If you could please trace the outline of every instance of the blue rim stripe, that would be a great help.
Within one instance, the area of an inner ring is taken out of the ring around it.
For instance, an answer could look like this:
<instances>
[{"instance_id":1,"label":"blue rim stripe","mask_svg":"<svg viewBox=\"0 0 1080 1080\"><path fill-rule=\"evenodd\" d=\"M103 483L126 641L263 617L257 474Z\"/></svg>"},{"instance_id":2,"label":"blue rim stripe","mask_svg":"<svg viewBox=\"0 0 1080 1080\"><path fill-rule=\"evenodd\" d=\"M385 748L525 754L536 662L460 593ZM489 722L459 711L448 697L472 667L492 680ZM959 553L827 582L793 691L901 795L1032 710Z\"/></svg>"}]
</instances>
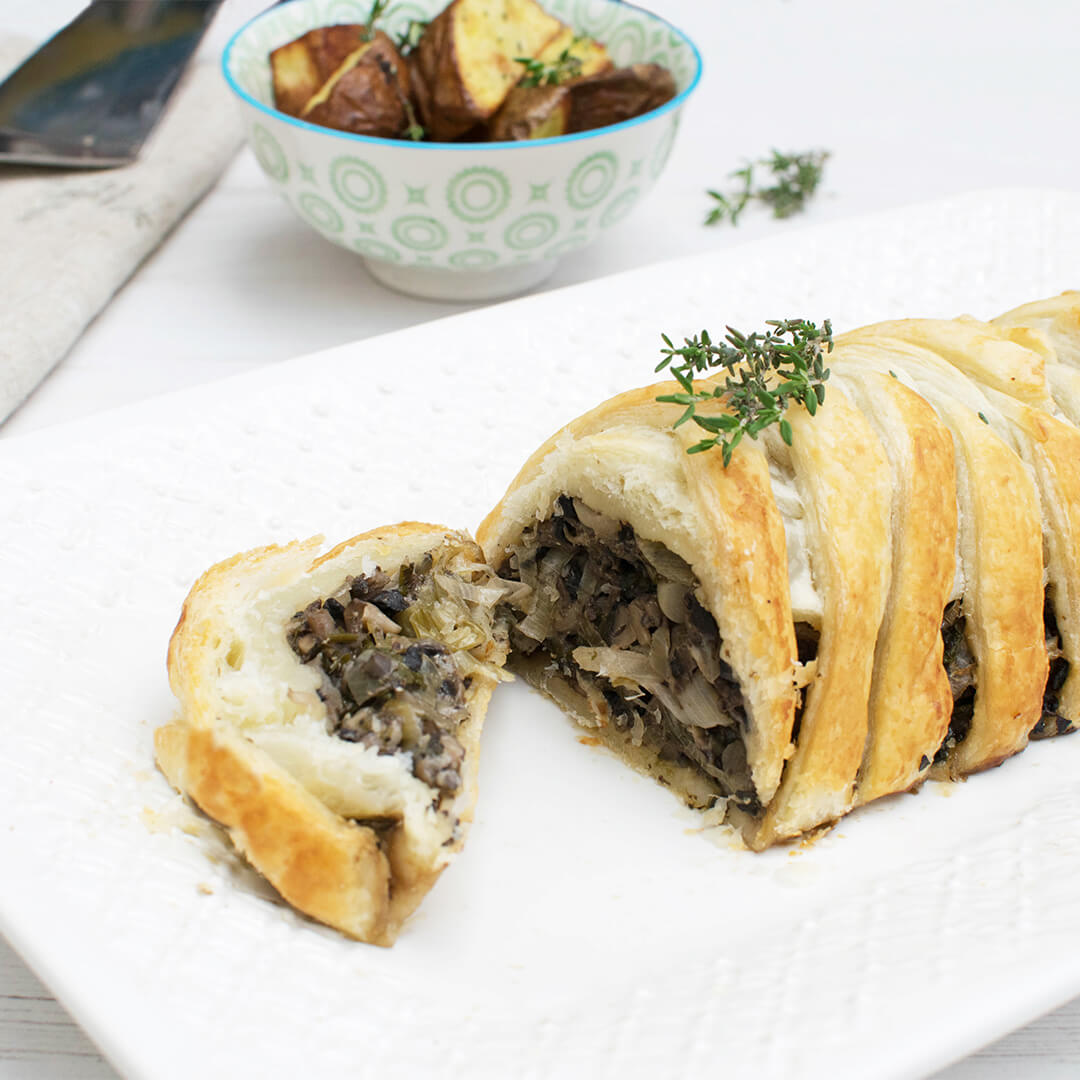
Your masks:
<instances>
[{"instance_id":1,"label":"blue rim stripe","mask_svg":"<svg viewBox=\"0 0 1080 1080\"><path fill-rule=\"evenodd\" d=\"M348 142L399 148L406 146L430 152L443 150L466 151L524 150L530 147L555 145L585 140L604 133L620 131L651 120L678 109L696 88L702 76L703 60L699 50L688 36L668 21L648 10L622 0L616 0L623 6L634 8L678 36L691 51L695 60L694 74L688 86L668 102L652 111L619 123L587 131L539 139L495 142L417 142L349 133L300 120L257 100L240 87L231 72L231 59L234 46L248 30L281 7L305 3L307 0L288 0L288 4L278 4L251 19L232 36L223 53L222 70L229 87L240 99L273 119L293 125L303 130L333 135Z\"/></svg>"}]
</instances>

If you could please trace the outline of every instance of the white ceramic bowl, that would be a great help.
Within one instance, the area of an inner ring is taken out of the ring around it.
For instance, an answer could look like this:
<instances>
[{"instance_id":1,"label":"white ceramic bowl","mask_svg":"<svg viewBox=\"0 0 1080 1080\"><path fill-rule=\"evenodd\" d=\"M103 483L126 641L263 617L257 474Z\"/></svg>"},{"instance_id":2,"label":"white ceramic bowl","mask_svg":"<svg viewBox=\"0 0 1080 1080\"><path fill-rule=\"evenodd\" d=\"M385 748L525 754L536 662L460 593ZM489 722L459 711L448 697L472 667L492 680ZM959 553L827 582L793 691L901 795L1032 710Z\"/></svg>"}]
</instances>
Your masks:
<instances>
[{"instance_id":1,"label":"white ceramic bowl","mask_svg":"<svg viewBox=\"0 0 1080 1080\"><path fill-rule=\"evenodd\" d=\"M421 143L347 134L298 120L273 108L269 52L314 27L366 20L371 0L292 0L261 13L234 36L224 52L224 77L241 102L248 140L262 168L296 213L326 238L361 255L372 275L388 286L413 295L450 300L488 299L525 291L550 275L560 257L585 246L625 217L661 174L676 136L682 105L700 80L701 55L686 36L659 17L620 0L545 0L544 7L575 29L605 43L617 66L646 60L662 64L674 74L677 97L649 114L608 127L561 137L509 143ZM394 4L379 26L395 37L410 19L431 19L450 0L407 0Z\"/></svg>"}]
</instances>

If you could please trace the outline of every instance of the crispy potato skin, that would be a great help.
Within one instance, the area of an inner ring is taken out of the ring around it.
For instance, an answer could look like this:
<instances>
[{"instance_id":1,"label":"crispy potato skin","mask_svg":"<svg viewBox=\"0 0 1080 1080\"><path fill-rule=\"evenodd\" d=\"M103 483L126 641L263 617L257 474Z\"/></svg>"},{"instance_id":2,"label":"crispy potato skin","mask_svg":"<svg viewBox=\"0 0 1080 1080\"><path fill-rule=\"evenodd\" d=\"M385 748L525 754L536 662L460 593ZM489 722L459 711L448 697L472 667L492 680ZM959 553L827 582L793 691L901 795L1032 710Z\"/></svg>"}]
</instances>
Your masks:
<instances>
[{"instance_id":1,"label":"crispy potato skin","mask_svg":"<svg viewBox=\"0 0 1080 1080\"><path fill-rule=\"evenodd\" d=\"M309 122L352 133L386 137L403 135L409 124L408 103L410 91L410 72L389 37L380 30L369 45L345 71L335 73L336 77L324 100L308 105L300 115Z\"/></svg>"},{"instance_id":2,"label":"crispy potato skin","mask_svg":"<svg viewBox=\"0 0 1080 1080\"><path fill-rule=\"evenodd\" d=\"M653 63L615 69L605 47L547 14L535 0L454 0L428 26L414 49L404 59L384 32L378 31L366 42L367 27L357 23L317 28L271 53L275 105L288 114L337 130L382 137L402 137L418 119L428 141L514 141L550 137L607 126L652 110L676 95L674 80L667 70ZM522 58L535 58L547 65L556 65L565 53L579 61L572 77L556 86L521 87Z\"/></svg>"},{"instance_id":3,"label":"crispy potato skin","mask_svg":"<svg viewBox=\"0 0 1080 1080\"><path fill-rule=\"evenodd\" d=\"M420 119L429 137L436 141L451 141L493 116L522 75L523 68L516 58L533 57L564 30L564 24L547 14L534 0L454 0L427 28L411 59Z\"/></svg>"},{"instance_id":4,"label":"crispy potato skin","mask_svg":"<svg viewBox=\"0 0 1080 1080\"><path fill-rule=\"evenodd\" d=\"M568 133L585 131L614 124L643 114L657 108L675 96L676 89L673 77L667 69L655 64L635 64L628 67L615 69L571 83L570 114L567 126Z\"/></svg>"},{"instance_id":5,"label":"crispy potato skin","mask_svg":"<svg viewBox=\"0 0 1080 1080\"><path fill-rule=\"evenodd\" d=\"M515 87L491 122L488 136L494 141L515 141L556 136L566 132L571 110L570 87L566 85Z\"/></svg>"},{"instance_id":6,"label":"crispy potato skin","mask_svg":"<svg viewBox=\"0 0 1080 1080\"><path fill-rule=\"evenodd\" d=\"M632 118L656 108L675 95L674 80L665 68L652 64L638 64L627 68L611 69L554 86L514 87L490 125L490 138L495 141L521 140L548 137L594 129Z\"/></svg>"},{"instance_id":7,"label":"crispy potato skin","mask_svg":"<svg viewBox=\"0 0 1080 1080\"><path fill-rule=\"evenodd\" d=\"M362 42L363 25L358 24L344 24L313 29L295 40L273 51L270 57L275 107L292 116L298 116L309 100L344 61Z\"/></svg>"}]
</instances>

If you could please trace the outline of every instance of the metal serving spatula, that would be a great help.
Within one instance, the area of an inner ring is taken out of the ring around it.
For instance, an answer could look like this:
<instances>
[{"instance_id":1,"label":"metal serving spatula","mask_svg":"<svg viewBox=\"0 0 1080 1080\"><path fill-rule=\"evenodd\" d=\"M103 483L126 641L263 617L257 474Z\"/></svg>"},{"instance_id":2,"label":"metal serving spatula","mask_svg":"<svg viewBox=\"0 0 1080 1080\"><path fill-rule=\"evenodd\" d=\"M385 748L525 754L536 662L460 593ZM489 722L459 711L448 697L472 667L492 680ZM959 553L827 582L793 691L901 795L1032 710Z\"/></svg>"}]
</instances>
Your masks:
<instances>
[{"instance_id":1,"label":"metal serving spatula","mask_svg":"<svg viewBox=\"0 0 1080 1080\"><path fill-rule=\"evenodd\" d=\"M184 69L222 0L93 0L87 8L29 58L0 85L0 162L88 168L122 165L132 161L159 118Z\"/></svg>"}]
</instances>

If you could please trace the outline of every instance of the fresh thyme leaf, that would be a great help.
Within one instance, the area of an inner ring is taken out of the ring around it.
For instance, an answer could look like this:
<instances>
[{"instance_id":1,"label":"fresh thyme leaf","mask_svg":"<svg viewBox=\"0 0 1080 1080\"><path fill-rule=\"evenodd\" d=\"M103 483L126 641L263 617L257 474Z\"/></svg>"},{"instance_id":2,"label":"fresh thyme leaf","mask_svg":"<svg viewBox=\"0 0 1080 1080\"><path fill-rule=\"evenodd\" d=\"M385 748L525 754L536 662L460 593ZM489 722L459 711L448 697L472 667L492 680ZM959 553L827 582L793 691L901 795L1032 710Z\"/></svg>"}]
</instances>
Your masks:
<instances>
[{"instance_id":1,"label":"fresh thyme leaf","mask_svg":"<svg viewBox=\"0 0 1080 1080\"><path fill-rule=\"evenodd\" d=\"M746 334L727 326L724 340L715 344L706 329L677 348L666 334L661 334L664 345L656 371L668 369L683 391L656 397L656 401L686 406L674 427L691 420L710 436L689 447L687 453L699 453L719 445L727 468L735 449L746 434L753 438L775 423L784 442L791 446L794 431L784 415L791 401L801 403L812 416L825 399L825 384L831 372L824 365L824 357L833 347L831 321L825 320L820 329L815 323L801 319L766 322L767 331ZM706 390L695 390L693 376L718 368L726 372L725 379ZM697 405L722 399L728 410L717 415L698 415Z\"/></svg>"},{"instance_id":2,"label":"fresh thyme leaf","mask_svg":"<svg viewBox=\"0 0 1080 1080\"><path fill-rule=\"evenodd\" d=\"M410 18L404 29L398 36L396 46L400 54L404 56L409 54L415 49L428 25L428 21Z\"/></svg>"},{"instance_id":3,"label":"fresh thyme leaf","mask_svg":"<svg viewBox=\"0 0 1080 1080\"><path fill-rule=\"evenodd\" d=\"M541 86L554 86L579 76L582 69L582 61L580 57L573 55L572 50L580 39L575 36L569 45L564 48L553 63L547 65L542 60L516 56L515 61L524 65L525 73L519 82L520 87L529 88Z\"/></svg>"},{"instance_id":4,"label":"fresh thyme leaf","mask_svg":"<svg viewBox=\"0 0 1080 1080\"><path fill-rule=\"evenodd\" d=\"M750 162L730 174L728 178L739 181L739 185L734 191L725 193L709 189L706 193L717 202L705 219L705 224L710 225L726 221L736 226L743 210L751 201L755 200L770 208L774 217L783 219L802 211L819 186L828 154L824 151L808 151L804 153L783 153L773 150L770 157ZM755 170L767 170L769 175L763 184L755 185Z\"/></svg>"},{"instance_id":5,"label":"fresh thyme leaf","mask_svg":"<svg viewBox=\"0 0 1080 1080\"><path fill-rule=\"evenodd\" d=\"M368 42L374 39L375 33L375 23L385 12L389 4L390 0L373 0L372 7L361 34L361 39Z\"/></svg>"},{"instance_id":6,"label":"fresh thyme leaf","mask_svg":"<svg viewBox=\"0 0 1080 1080\"><path fill-rule=\"evenodd\" d=\"M979 419L985 424L990 424L987 418L983 412L979 411L977 414Z\"/></svg>"}]
</instances>

